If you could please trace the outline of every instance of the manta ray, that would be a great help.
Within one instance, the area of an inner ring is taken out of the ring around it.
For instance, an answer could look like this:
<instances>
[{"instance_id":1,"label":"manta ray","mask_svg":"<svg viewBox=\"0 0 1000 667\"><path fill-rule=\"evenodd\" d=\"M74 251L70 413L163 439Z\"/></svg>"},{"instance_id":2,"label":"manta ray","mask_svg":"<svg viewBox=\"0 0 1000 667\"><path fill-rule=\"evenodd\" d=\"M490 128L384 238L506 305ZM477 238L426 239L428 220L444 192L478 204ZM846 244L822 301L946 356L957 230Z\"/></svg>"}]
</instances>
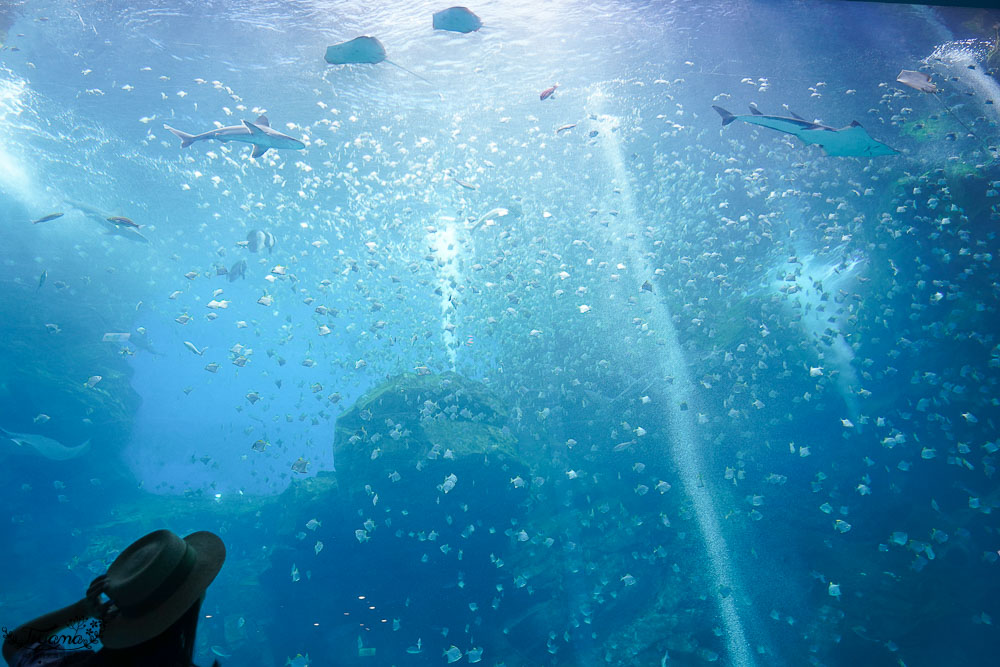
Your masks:
<instances>
[{"instance_id":1,"label":"manta ray","mask_svg":"<svg viewBox=\"0 0 1000 667\"><path fill-rule=\"evenodd\" d=\"M90 439L75 447L67 447L56 440L38 434L16 433L0 428L0 435L14 442L18 445L32 448L39 454L51 460L68 460L76 458L86 453L90 448Z\"/></svg>"},{"instance_id":2,"label":"manta ray","mask_svg":"<svg viewBox=\"0 0 1000 667\"><path fill-rule=\"evenodd\" d=\"M868 157L892 155L899 153L890 147L873 139L856 120L846 127L839 129L808 121L793 113L790 117L767 115L750 106L751 115L734 115L721 107L713 106L722 118L723 127L738 119L739 120L796 136L805 143L819 145L827 156L847 156Z\"/></svg>"},{"instance_id":3,"label":"manta ray","mask_svg":"<svg viewBox=\"0 0 1000 667\"><path fill-rule=\"evenodd\" d=\"M242 125L223 127L211 130L195 135L186 133L164 124L164 128L168 130L181 139L181 148L187 147L195 142L213 139L223 142L234 141L246 143L253 145L251 157L256 158L263 156L269 149L304 149L305 145L302 141L272 129L266 116L260 115L255 122L243 120Z\"/></svg>"}]
</instances>

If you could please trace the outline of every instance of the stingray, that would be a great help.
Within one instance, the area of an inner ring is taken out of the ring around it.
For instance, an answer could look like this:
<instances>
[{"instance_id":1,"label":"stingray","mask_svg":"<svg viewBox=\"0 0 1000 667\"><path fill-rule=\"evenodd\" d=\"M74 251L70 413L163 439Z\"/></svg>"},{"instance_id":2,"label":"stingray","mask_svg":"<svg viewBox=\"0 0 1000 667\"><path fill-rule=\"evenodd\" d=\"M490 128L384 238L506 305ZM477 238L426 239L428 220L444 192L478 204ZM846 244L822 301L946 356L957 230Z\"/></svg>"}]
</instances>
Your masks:
<instances>
[{"instance_id":1,"label":"stingray","mask_svg":"<svg viewBox=\"0 0 1000 667\"><path fill-rule=\"evenodd\" d=\"M360 36L351 40L329 46L324 57L327 63L336 65L355 64L375 64L383 62L387 62L412 75L430 84L430 81L393 61L387 60L384 46L377 38L369 36Z\"/></svg>"},{"instance_id":2,"label":"stingray","mask_svg":"<svg viewBox=\"0 0 1000 667\"><path fill-rule=\"evenodd\" d=\"M931 93L940 102L947 112L975 138L982 143L982 141L973 131L969 126L964 123L944 101L940 96L935 94L938 90L937 86L931 80L929 75L923 72L908 70L903 69L897 77L897 81L922 92ZM988 147L986 152L989 153Z\"/></svg>"},{"instance_id":3,"label":"stingray","mask_svg":"<svg viewBox=\"0 0 1000 667\"><path fill-rule=\"evenodd\" d=\"M90 450L90 439L75 447L68 447L53 439L37 434L16 433L0 428L0 434L20 446L26 446L32 448L41 455L51 460L68 460L76 458Z\"/></svg>"},{"instance_id":4,"label":"stingray","mask_svg":"<svg viewBox=\"0 0 1000 667\"><path fill-rule=\"evenodd\" d=\"M827 156L846 156L871 157L898 154L896 150L873 139L856 120L846 127L839 129L808 121L793 113L790 117L766 115L751 106L751 115L735 116L719 106L712 106L722 117L723 126L739 120L796 136L805 143L819 145Z\"/></svg>"},{"instance_id":5,"label":"stingray","mask_svg":"<svg viewBox=\"0 0 1000 667\"><path fill-rule=\"evenodd\" d=\"M483 25L481 19L475 14L467 8L462 6L456 6L441 11L435 12L432 20L434 29L464 33L474 32L480 29Z\"/></svg>"}]
</instances>

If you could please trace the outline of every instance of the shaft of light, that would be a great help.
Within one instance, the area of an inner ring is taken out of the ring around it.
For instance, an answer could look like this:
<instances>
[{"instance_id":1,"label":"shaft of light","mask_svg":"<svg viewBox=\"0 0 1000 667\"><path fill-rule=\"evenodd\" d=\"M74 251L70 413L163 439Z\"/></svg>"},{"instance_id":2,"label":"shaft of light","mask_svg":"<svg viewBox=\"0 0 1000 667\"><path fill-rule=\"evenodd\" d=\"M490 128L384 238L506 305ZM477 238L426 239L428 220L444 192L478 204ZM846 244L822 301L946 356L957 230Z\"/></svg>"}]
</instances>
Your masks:
<instances>
[{"instance_id":1,"label":"shaft of light","mask_svg":"<svg viewBox=\"0 0 1000 667\"><path fill-rule=\"evenodd\" d=\"M725 630L728 663L736 667L754 667L755 663L735 600L740 589L718 519L718 513L708 486L703 481L702 462L698 452L697 438L689 412L679 408L684 403L691 403L694 397L694 388L668 307L659 296L654 285L650 300L653 305L649 315L650 323L666 340L659 361L663 374L673 378L673 383L666 383L667 404L664 408L669 424L669 454L678 470L684 492L691 500L697 524L705 542L712 578L718 589L728 586L734 593L726 596L714 595ZM634 196L618 139L619 133L610 129L620 121L602 113L604 95L599 89L589 98L587 110L605 125L600 132L600 143L614 182L621 194L619 213L609 227L614 241L623 245L634 274L652 277L655 269L646 254L638 233L631 239L626 233L639 227Z\"/></svg>"}]
</instances>

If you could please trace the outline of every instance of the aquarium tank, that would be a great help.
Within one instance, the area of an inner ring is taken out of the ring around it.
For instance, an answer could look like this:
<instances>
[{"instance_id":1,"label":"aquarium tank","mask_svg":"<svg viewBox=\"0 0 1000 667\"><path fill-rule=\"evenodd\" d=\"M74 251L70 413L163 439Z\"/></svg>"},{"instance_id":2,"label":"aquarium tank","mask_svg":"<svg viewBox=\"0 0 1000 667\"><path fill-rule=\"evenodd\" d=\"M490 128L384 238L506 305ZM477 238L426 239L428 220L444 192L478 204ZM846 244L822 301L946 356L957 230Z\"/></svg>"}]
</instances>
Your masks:
<instances>
[{"instance_id":1,"label":"aquarium tank","mask_svg":"<svg viewBox=\"0 0 1000 667\"><path fill-rule=\"evenodd\" d=\"M2 0L0 22L0 627L10 628L79 599L131 542L155 530L217 533L229 554L201 606L194 662L248 667L461 666L994 666L1000 654L1000 239L1000 10L833 0L486 1L460 8L424 0Z\"/></svg>"}]
</instances>

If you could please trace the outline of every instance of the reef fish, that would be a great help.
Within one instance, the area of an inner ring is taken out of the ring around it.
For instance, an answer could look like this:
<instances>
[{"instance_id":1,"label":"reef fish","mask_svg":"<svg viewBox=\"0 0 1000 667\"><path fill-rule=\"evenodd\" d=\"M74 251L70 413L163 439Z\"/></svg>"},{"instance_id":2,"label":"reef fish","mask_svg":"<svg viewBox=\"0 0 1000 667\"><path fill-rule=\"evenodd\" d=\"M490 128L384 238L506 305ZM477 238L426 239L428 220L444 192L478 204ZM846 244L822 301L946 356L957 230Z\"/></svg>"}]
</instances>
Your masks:
<instances>
[{"instance_id":1,"label":"reef fish","mask_svg":"<svg viewBox=\"0 0 1000 667\"><path fill-rule=\"evenodd\" d=\"M267 248L269 256L275 244L275 237L270 232L266 232L259 230L251 230L247 236L247 246L250 251L256 253L263 248Z\"/></svg>"},{"instance_id":2,"label":"reef fish","mask_svg":"<svg viewBox=\"0 0 1000 667\"><path fill-rule=\"evenodd\" d=\"M247 267L247 263L245 259L243 259L233 265L228 271L228 278L229 282L233 282L238 278L245 278L245 275Z\"/></svg>"}]
</instances>

